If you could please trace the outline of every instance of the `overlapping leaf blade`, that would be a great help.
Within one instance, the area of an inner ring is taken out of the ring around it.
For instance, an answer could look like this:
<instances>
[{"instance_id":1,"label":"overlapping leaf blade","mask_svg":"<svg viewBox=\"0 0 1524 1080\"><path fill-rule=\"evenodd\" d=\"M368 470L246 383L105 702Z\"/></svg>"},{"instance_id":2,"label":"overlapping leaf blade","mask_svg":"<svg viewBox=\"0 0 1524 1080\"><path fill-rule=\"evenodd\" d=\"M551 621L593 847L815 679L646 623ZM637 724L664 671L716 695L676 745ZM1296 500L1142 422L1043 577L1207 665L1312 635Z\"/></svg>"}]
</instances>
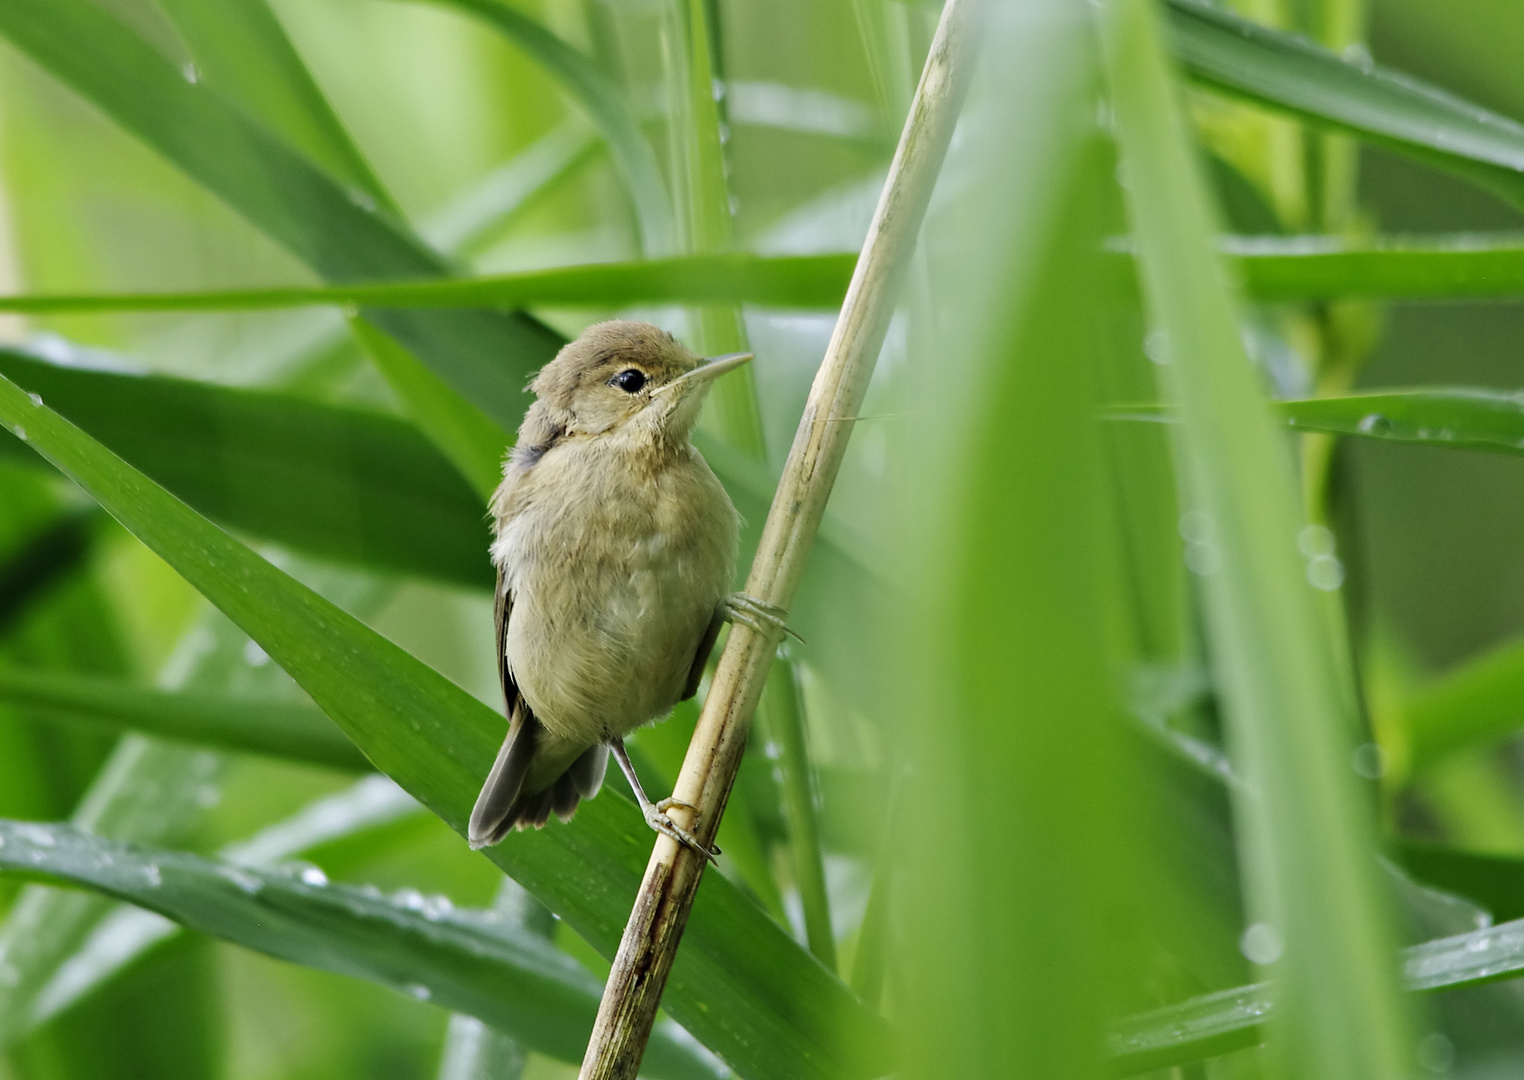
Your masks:
<instances>
[{"instance_id":1,"label":"overlapping leaf blade","mask_svg":"<svg viewBox=\"0 0 1524 1080\"><path fill-rule=\"evenodd\" d=\"M1173 50L1191 78L1419 158L1484 185L1515 204L1524 203L1524 126L1458 97L1361 58L1346 60L1302 38L1264 27L1200 0L1167 0L1168 23Z\"/></svg>"},{"instance_id":2,"label":"overlapping leaf blade","mask_svg":"<svg viewBox=\"0 0 1524 1080\"><path fill-rule=\"evenodd\" d=\"M635 208L644 250L648 255L667 255L673 243L673 223L665 184L655 156L622 89L591 60L521 12L497 0L431 0L439 4L468 12L492 25L552 73L579 102L607 140L613 161L621 174Z\"/></svg>"},{"instance_id":3,"label":"overlapping leaf blade","mask_svg":"<svg viewBox=\"0 0 1524 1080\"><path fill-rule=\"evenodd\" d=\"M1279 1015L1274 1074L1349 1079L1403 1074L1412 1070L1404 1004L1397 995L1391 932L1373 853L1374 827L1348 767L1352 689L1347 685L1295 543L1302 520L1289 461L1257 374L1245 354L1236 303L1213 248L1211 200L1195 159L1154 5L1146 0L1114 0L1107 21L1111 95L1148 308L1165 352L1168 393L1178 410L1182 472L1212 561L1201 565L1207 622L1234 765L1254 793L1234 793L1248 917L1275 936Z\"/></svg>"},{"instance_id":4,"label":"overlapping leaf blade","mask_svg":"<svg viewBox=\"0 0 1524 1080\"><path fill-rule=\"evenodd\" d=\"M202 511L234 527L325 556L392 571L484 587L491 586L491 571L483 556L488 540L482 500L428 441L405 422L392 417L305 401L289 395L237 390L168 377L133 375L54 365L17 352L0 350L0 372L88 429L114 451ZM0 435L0 453L36 460L33 453L8 435Z\"/></svg>"},{"instance_id":5,"label":"overlapping leaf blade","mask_svg":"<svg viewBox=\"0 0 1524 1080\"><path fill-rule=\"evenodd\" d=\"M124 24L88 0L18 0L0 7L0 31L22 50L228 204L328 280L345 282L442 276L448 265L359 189L348 190L206 86L193 83ZM544 364L563 343L559 335L527 316L478 311L422 312L375 310L367 315L506 428L515 428L522 411L521 389L529 372Z\"/></svg>"}]
</instances>

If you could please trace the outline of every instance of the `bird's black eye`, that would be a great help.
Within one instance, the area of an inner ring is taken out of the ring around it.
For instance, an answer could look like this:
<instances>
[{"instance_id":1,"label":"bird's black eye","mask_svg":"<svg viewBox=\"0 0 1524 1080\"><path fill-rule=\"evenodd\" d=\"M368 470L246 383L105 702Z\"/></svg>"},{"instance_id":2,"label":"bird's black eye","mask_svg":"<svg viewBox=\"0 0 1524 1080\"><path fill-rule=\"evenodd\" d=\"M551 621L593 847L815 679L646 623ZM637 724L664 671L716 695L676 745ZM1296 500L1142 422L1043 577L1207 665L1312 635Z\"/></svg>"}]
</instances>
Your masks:
<instances>
[{"instance_id":1,"label":"bird's black eye","mask_svg":"<svg viewBox=\"0 0 1524 1080\"><path fill-rule=\"evenodd\" d=\"M638 393L644 386L647 380L646 376L642 371L631 368L618 373L611 381L613 385L626 392L632 394Z\"/></svg>"}]
</instances>

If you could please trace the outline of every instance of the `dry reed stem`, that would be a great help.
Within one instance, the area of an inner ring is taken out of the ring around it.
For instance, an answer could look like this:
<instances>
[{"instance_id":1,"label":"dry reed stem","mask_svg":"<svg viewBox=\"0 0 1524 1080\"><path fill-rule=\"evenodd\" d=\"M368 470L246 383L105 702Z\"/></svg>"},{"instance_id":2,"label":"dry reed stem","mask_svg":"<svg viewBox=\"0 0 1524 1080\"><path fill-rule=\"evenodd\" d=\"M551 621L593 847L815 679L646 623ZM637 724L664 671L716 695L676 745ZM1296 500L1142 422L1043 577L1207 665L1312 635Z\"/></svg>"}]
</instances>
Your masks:
<instances>
[{"instance_id":1,"label":"dry reed stem","mask_svg":"<svg viewBox=\"0 0 1524 1080\"><path fill-rule=\"evenodd\" d=\"M791 603L851 435L853 421L863 400L892 315L900 284L955 126L976 44L974 9L982 0L947 0L885 185L832 338L816 376L748 577L746 593L785 610ZM706 861L664 835L659 835L610 974L580 1074L580 1080L635 1080L659 1003ZM696 815L676 806L671 815L707 845L712 843L745 746L748 728L775 654L776 639L741 624L733 625L675 787L675 798L699 809Z\"/></svg>"}]
</instances>

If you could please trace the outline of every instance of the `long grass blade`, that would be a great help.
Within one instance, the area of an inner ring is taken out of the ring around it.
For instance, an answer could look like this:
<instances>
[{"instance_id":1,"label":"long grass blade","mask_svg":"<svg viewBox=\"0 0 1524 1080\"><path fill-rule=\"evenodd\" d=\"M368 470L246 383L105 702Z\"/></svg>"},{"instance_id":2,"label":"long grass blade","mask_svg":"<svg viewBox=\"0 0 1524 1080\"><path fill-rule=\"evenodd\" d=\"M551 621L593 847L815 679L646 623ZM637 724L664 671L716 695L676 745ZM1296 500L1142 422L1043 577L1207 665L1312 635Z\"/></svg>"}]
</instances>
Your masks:
<instances>
[{"instance_id":1,"label":"long grass blade","mask_svg":"<svg viewBox=\"0 0 1524 1080\"><path fill-rule=\"evenodd\" d=\"M1248 297L1265 302L1297 301L1354 297L1378 299L1457 299L1513 297L1524 293L1524 242L1513 234L1463 234L1454 236L1392 237L1357 245L1332 237L1226 237L1222 247L1235 263Z\"/></svg>"},{"instance_id":2,"label":"long grass blade","mask_svg":"<svg viewBox=\"0 0 1524 1080\"><path fill-rule=\"evenodd\" d=\"M1112 1036L1111 1047L1116 1073L1127 1075L1198 1061L1261 1042L1265 1026L1275 1021L1282 1007L1269 983L1261 983L1211 994L1128 1019ZM1401 951L1404 985L1411 991L1430 992L1461 989L1524 975L1524 919L1460 935L1430 941Z\"/></svg>"},{"instance_id":3,"label":"long grass blade","mask_svg":"<svg viewBox=\"0 0 1524 1080\"><path fill-rule=\"evenodd\" d=\"M0 311L46 314L112 311L224 311L360 305L404 309L515 307L538 305L585 306L608 309L651 303L747 303L788 308L834 308L840 305L850 278L854 255L762 257L741 252L687 256L646 262L601 264L456 280L423 280L323 287L284 287L180 293L0 296ZM695 345L707 354L718 347Z\"/></svg>"},{"instance_id":4,"label":"long grass blade","mask_svg":"<svg viewBox=\"0 0 1524 1080\"><path fill-rule=\"evenodd\" d=\"M764 698L764 727L780 747L779 765L783 771L783 786L793 858L795 884L799 890L809 949L829 970L837 971L837 956L822 851L815 780L810 762L802 698L797 683L798 674L790 663L786 650L780 650L779 664L770 675Z\"/></svg>"},{"instance_id":5,"label":"long grass blade","mask_svg":"<svg viewBox=\"0 0 1524 1080\"><path fill-rule=\"evenodd\" d=\"M1328 432L1389 441L1485 450L1513 454L1524 453L1524 400L1517 394L1473 388L1425 388L1409 390L1381 391L1338 397L1280 402L1278 407L1293 429Z\"/></svg>"},{"instance_id":6,"label":"long grass blade","mask_svg":"<svg viewBox=\"0 0 1524 1080\"><path fill-rule=\"evenodd\" d=\"M1524 454L1524 399L1512 392L1463 387L1375 390L1367 393L1275 402L1275 407L1288 425L1296 430L1354 436L1378 440L1509 454ZM1112 414L1117 419L1174 422L1169 410L1160 405L1123 407Z\"/></svg>"}]
</instances>

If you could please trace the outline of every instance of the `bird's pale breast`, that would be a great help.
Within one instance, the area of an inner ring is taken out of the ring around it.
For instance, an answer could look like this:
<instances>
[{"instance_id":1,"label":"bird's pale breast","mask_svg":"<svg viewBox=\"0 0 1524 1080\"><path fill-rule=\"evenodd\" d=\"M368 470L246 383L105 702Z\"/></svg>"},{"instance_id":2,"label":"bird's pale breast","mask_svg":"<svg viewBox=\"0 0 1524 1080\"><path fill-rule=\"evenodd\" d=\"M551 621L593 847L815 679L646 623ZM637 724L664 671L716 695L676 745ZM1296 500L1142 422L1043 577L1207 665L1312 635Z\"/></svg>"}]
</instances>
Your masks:
<instances>
[{"instance_id":1,"label":"bird's pale breast","mask_svg":"<svg viewBox=\"0 0 1524 1080\"><path fill-rule=\"evenodd\" d=\"M730 584L736 553L738 519L723 489L697 452L689 448L658 461L624 452L613 439L573 440L549 450L525 477L507 516L498 521L494 558L503 569L513 603L504 647L515 682L544 727L563 738L588 743L617 737L668 712L681 694L697 645Z\"/></svg>"}]
</instances>

